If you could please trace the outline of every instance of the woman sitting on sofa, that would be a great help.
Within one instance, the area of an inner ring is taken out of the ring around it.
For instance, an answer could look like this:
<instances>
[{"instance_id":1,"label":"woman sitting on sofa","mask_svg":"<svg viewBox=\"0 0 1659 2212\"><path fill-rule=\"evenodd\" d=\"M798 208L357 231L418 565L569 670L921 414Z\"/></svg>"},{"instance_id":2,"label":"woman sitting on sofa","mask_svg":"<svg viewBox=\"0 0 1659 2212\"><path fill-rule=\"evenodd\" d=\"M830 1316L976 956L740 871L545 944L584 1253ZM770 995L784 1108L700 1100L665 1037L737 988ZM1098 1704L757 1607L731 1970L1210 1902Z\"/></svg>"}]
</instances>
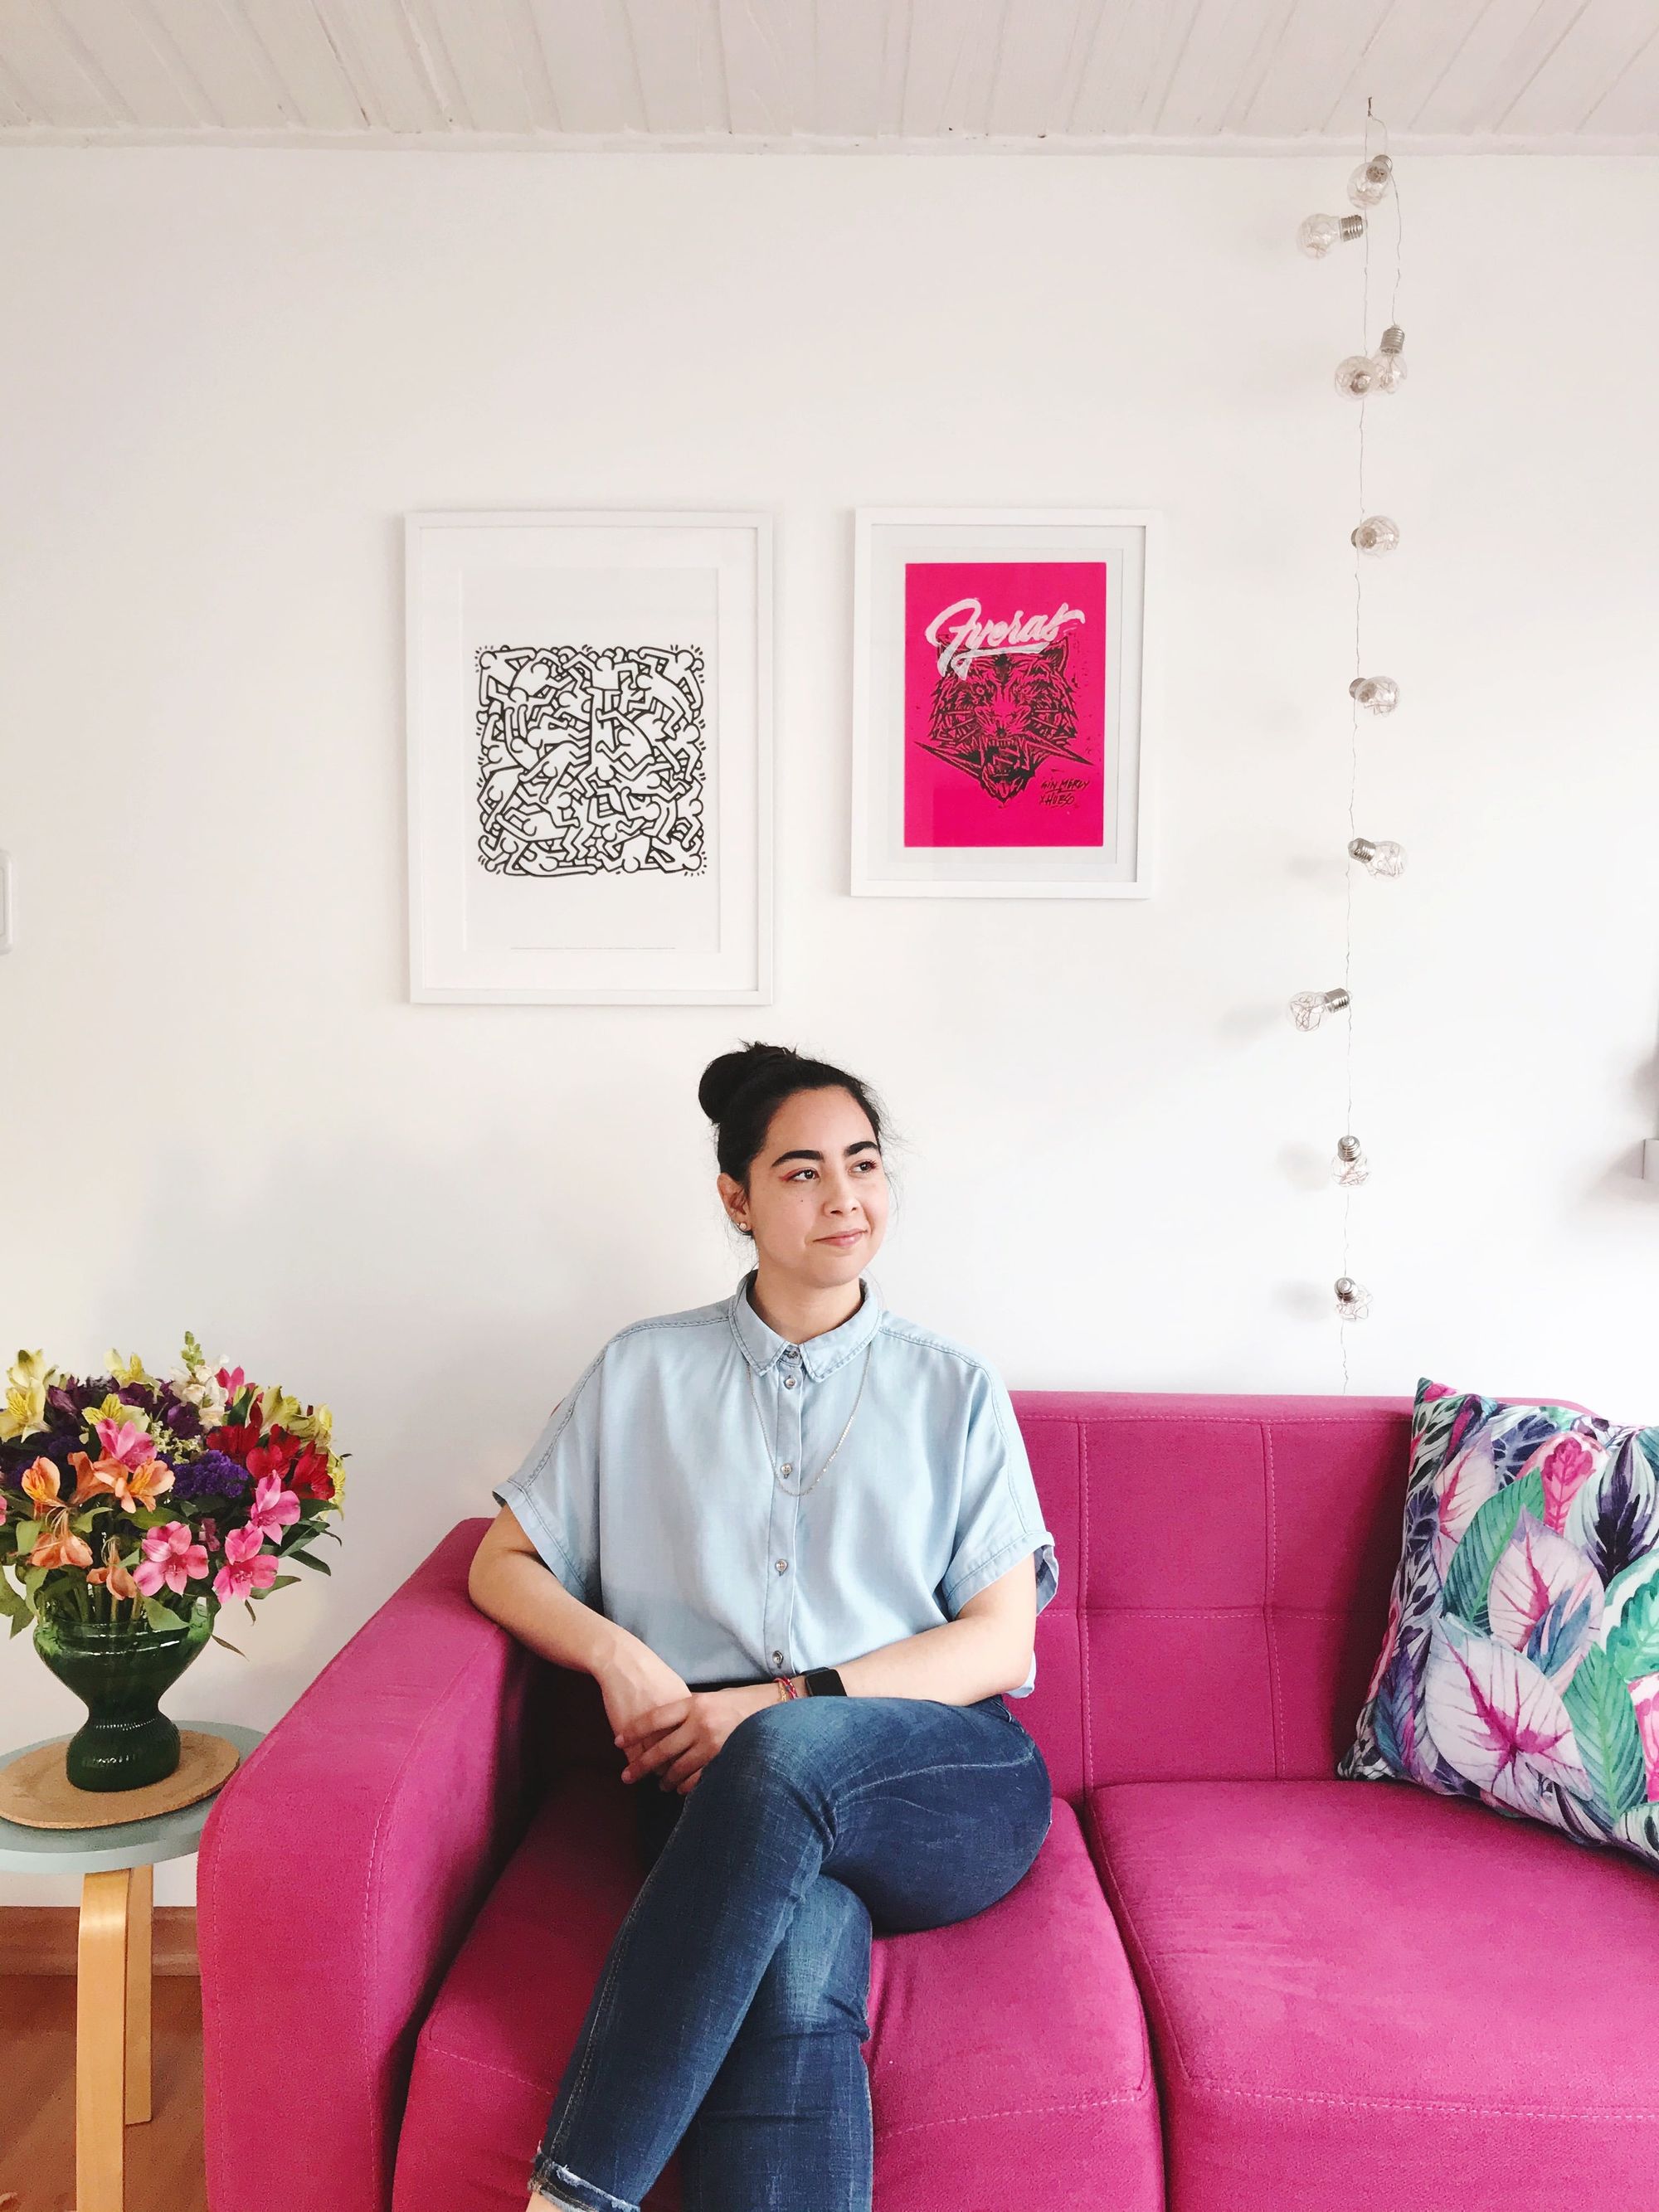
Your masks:
<instances>
[{"instance_id":1,"label":"woman sitting on sofa","mask_svg":"<svg viewBox=\"0 0 1659 2212\"><path fill-rule=\"evenodd\" d=\"M756 1263L729 1297L625 1327L592 1359L509 1481L470 1572L472 1601L537 1652L595 1676L636 1801L647 1872L600 1973L530 2175L531 2208L633 2212L682 2139L686 2212L725 2212L757 2202L870 2212L873 2128L864 2043L872 1936L951 1925L994 1905L1025 1875L1049 1830L1053 1796L1042 1752L1006 1704L1035 1685L1034 1619L1056 1592L1059 1570L1006 1389L994 1370L959 1344L890 1312L866 1270L883 1241L890 1199L879 1109L858 1079L789 1048L753 1044L708 1065L698 1100L717 1128L718 1189L730 1220L755 1243Z\"/></svg>"}]
</instances>

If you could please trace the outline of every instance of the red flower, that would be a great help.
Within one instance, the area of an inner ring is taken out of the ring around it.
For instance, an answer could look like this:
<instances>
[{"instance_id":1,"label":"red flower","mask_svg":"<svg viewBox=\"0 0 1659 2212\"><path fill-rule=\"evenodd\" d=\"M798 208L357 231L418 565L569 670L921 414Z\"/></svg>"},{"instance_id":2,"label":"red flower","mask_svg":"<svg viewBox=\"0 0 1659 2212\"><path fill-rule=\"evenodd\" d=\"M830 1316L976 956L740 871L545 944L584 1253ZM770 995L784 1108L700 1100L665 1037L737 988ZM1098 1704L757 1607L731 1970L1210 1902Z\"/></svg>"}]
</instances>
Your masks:
<instances>
[{"instance_id":1,"label":"red flower","mask_svg":"<svg viewBox=\"0 0 1659 2212\"><path fill-rule=\"evenodd\" d=\"M276 1425L263 1444L257 1444L246 1452L246 1464L249 1472L258 1480L271 1474L285 1479L299 1442Z\"/></svg>"},{"instance_id":2,"label":"red flower","mask_svg":"<svg viewBox=\"0 0 1659 2212\"><path fill-rule=\"evenodd\" d=\"M261 1410L259 1400L255 1398L242 1424L222 1425L210 1431L205 1440L206 1448L218 1450L246 1464L249 1455L261 1442Z\"/></svg>"},{"instance_id":3,"label":"red flower","mask_svg":"<svg viewBox=\"0 0 1659 2212\"><path fill-rule=\"evenodd\" d=\"M295 1462L289 1480L291 1489L302 1497L332 1499L333 1489L327 1454L311 1445L307 1448Z\"/></svg>"}]
</instances>

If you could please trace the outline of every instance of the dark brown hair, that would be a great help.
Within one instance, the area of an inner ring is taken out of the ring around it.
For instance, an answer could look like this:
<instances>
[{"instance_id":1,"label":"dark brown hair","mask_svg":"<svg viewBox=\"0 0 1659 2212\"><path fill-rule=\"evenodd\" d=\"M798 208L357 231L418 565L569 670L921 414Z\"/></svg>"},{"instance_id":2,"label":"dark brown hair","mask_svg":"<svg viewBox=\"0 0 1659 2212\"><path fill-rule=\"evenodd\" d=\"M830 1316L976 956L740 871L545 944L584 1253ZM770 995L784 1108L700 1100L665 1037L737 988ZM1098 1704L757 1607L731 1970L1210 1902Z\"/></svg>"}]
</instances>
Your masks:
<instances>
[{"instance_id":1,"label":"dark brown hair","mask_svg":"<svg viewBox=\"0 0 1659 2212\"><path fill-rule=\"evenodd\" d=\"M799 1091L839 1087L846 1091L866 1113L878 1146L887 1143L884 1115L878 1101L860 1080L834 1065L798 1053L793 1048L751 1041L742 1050L720 1054L706 1066L698 1085L698 1103L716 1128L716 1157L720 1170L747 1189L750 1166L763 1146L774 1114L783 1102Z\"/></svg>"}]
</instances>

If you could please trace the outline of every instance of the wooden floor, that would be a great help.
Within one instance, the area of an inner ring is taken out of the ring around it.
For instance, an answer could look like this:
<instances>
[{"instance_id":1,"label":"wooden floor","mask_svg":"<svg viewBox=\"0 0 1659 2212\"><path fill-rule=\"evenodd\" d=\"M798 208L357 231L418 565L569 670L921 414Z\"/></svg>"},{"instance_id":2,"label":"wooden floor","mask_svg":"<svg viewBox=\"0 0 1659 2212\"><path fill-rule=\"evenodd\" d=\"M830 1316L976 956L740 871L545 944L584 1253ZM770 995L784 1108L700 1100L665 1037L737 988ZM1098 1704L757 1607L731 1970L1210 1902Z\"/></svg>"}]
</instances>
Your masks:
<instances>
[{"instance_id":1,"label":"wooden floor","mask_svg":"<svg viewBox=\"0 0 1659 2212\"><path fill-rule=\"evenodd\" d=\"M74 2082L76 1984L72 1973L0 1976L0 2212L75 2212ZM188 1974L157 1973L153 1984L153 2118L125 2129L126 2212L207 2212L202 2160L202 2056L199 1982Z\"/></svg>"}]
</instances>

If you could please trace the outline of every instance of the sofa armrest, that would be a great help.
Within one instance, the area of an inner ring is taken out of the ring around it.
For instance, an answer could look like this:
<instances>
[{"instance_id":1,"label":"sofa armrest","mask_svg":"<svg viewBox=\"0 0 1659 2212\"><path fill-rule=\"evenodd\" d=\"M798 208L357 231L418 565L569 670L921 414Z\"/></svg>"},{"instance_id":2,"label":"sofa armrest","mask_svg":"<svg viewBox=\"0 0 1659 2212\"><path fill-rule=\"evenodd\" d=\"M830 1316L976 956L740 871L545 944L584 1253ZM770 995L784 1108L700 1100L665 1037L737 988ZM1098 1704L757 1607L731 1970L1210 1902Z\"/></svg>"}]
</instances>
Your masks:
<instances>
[{"instance_id":1,"label":"sofa armrest","mask_svg":"<svg viewBox=\"0 0 1659 2212\"><path fill-rule=\"evenodd\" d=\"M416 2039L437 1987L527 1821L551 1765L545 1692L554 1670L471 1602L467 1571L488 1520L461 1522L350 1639L229 1779L208 1816L199 1850L198 1931L202 1984L206 2179L212 2212L390 2212L396 2148Z\"/></svg>"}]
</instances>

